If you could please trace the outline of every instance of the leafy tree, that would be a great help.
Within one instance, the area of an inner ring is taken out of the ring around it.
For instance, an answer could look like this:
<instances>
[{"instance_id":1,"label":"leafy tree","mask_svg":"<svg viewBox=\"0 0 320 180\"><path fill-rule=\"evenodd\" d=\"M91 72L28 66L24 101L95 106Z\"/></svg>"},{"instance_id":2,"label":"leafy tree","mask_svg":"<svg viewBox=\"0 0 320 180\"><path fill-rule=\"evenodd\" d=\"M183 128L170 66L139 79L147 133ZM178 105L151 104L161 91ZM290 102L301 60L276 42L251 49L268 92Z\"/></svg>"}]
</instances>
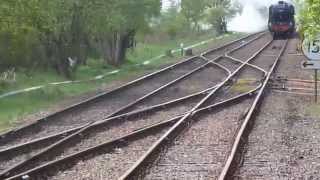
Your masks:
<instances>
[{"instance_id":1,"label":"leafy tree","mask_svg":"<svg viewBox=\"0 0 320 180\"><path fill-rule=\"evenodd\" d=\"M189 24L193 24L195 30L196 29L198 32L200 28L199 26L199 22L203 19L205 10L206 8L207 2L203 0L202 1L196 0L182 0L181 3L181 12L186 18L189 22Z\"/></svg>"},{"instance_id":2,"label":"leafy tree","mask_svg":"<svg viewBox=\"0 0 320 180\"><path fill-rule=\"evenodd\" d=\"M216 30L219 34L227 32L227 19L232 17L237 11L232 5L232 1L230 0L208 0L208 8L207 19L208 23L212 25Z\"/></svg>"},{"instance_id":3,"label":"leafy tree","mask_svg":"<svg viewBox=\"0 0 320 180\"><path fill-rule=\"evenodd\" d=\"M87 29L95 43L99 48L105 60L109 63L114 65L118 65L124 62L125 58L126 51L129 46L130 42L135 35L136 31L147 26L150 18L160 13L160 5L161 5L159 0L93 0L88 2L88 6Z\"/></svg>"},{"instance_id":4,"label":"leafy tree","mask_svg":"<svg viewBox=\"0 0 320 180\"><path fill-rule=\"evenodd\" d=\"M2 20L0 32L11 39L13 41L20 38L30 40L29 36L32 34L35 39L37 39L38 43L36 47L43 47L49 65L53 66L57 71L69 77L71 75L68 61L68 57L73 57L78 58L78 55L73 52L72 51L74 44L80 42L75 39L81 37L81 35L77 34L81 28L75 24L80 22L79 18L82 11L78 8L82 5L76 0L53 0L49 1L43 0L18 0L20 1L3 0L0 5L0 9L1 13L0 16ZM31 51L38 48L30 47ZM21 48L13 47L17 51ZM5 35L8 31L11 35ZM19 53L15 52L12 54L16 55ZM12 43L10 47L14 46ZM75 45L79 47L79 44ZM37 60L37 57L33 58Z\"/></svg>"},{"instance_id":5,"label":"leafy tree","mask_svg":"<svg viewBox=\"0 0 320 180\"><path fill-rule=\"evenodd\" d=\"M167 11L162 12L160 18L158 18L158 23L153 29L158 32L161 31L160 33L163 33L169 36L170 39L172 39L176 38L178 34L183 34L190 31L190 25L186 19L181 13L179 10L179 6L175 2L171 2L171 5L165 10Z\"/></svg>"},{"instance_id":6,"label":"leafy tree","mask_svg":"<svg viewBox=\"0 0 320 180\"><path fill-rule=\"evenodd\" d=\"M36 50L44 53L48 64L53 67L60 73L71 78L71 73L68 59L71 58L81 63L85 63L88 49L94 45L98 47L106 62L114 65L118 65L124 62L125 58L126 50L131 43L136 31L147 26L150 18L159 14L161 2L158 0L92 0L88 1L72 0L18 0L14 1L10 0L2 0L0 4L0 45L2 50L9 50L5 57L0 56L1 60L10 57L25 59L19 51L21 49L30 51L30 59L38 59L34 52ZM22 43L20 42L30 42L30 44Z\"/></svg>"},{"instance_id":7,"label":"leafy tree","mask_svg":"<svg viewBox=\"0 0 320 180\"><path fill-rule=\"evenodd\" d=\"M307 0L301 1L303 0L299 0L295 2L300 5L301 11L300 11L298 19L299 19L299 26L302 35L314 36L319 34L320 32L320 18L319 20L320 14L320 0Z\"/></svg>"},{"instance_id":8,"label":"leafy tree","mask_svg":"<svg viewBox=\"0 0 320 180\"><path fill-rule=\"evenodd\" d=\"M0 4L0 62L1 68L9 68L13 66L20 67L29 67L35 66L39 64L43 64L43 53L42 55L43 50L39 45L38 31L35 25L39 23L44 20L38 14L39 10L38 1L36 0L25 1L21 0L19 1L3 0ZM37 58L37 61L32 60Z\"/></svg>"}]
</instances>

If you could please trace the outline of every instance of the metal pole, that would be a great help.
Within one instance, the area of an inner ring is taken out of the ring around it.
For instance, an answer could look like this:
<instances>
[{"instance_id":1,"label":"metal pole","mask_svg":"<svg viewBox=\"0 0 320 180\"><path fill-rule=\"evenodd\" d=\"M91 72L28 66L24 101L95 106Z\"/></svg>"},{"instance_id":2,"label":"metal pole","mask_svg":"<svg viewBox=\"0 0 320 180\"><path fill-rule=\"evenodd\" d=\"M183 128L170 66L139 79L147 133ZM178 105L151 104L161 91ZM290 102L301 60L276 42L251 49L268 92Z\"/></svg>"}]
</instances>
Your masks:
<instances>
[{"instance_id":1,"label":"metal pole","mask_svg":"<svg viewBox=\"0 0 320 180\"><path fill-rule=\"evenodd\" d=\"M314 76L315 82L315 103L317 103L318 90L316 89L318 89L317 86L317 78L318 80L317 75L317 70L315 70L315 78Z\"/></svg>"}]
</instances>

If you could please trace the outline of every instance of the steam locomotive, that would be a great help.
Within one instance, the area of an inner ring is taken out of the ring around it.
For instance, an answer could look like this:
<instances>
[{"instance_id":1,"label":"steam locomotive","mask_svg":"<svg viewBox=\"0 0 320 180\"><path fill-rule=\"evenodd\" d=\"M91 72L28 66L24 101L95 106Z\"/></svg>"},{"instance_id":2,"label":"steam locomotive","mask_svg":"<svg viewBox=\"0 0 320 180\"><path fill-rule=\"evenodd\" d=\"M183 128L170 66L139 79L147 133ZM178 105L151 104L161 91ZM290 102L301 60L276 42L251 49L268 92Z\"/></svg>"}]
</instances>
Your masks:
<instances>
[{"instance_id":1,"label":"steam locomotive","mask_svg":"<svg viewBox=\"0 0 320 180\"><path fill-rule=\"evenodd\" d=\"M269 16L268 25L269 31L273 33L274 37L277 37L281 35L291 35L295 30L295 21L294 17L295 13L295 9L293 5L289 3L282 1L280 1L276 4L274 4L269 7Z\"/></svg>"}]
</instances>

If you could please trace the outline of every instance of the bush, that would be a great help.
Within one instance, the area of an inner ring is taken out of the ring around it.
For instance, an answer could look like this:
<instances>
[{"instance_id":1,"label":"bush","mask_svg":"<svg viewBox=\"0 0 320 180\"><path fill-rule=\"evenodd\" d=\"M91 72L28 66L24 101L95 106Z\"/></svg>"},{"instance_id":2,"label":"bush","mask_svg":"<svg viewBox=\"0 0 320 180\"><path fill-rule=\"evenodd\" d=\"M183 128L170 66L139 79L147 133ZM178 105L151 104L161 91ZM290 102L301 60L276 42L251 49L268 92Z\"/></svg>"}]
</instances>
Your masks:
<instances>
[{"instance_id":1,"label":"bush","mask_svg":"<svg viewBox=\"0 0 320 180\"><path fill-rule=\"evenodd\" d=\"M46 65L44 49L39 41L35 32L27 32L23 34L15 34L8 32L0 32L0 64L1 70L5 70L13 67L17 68L22 67L29 69L31 71L35 68L40 66L44 66Z\"/></svg>"}]
</instances>

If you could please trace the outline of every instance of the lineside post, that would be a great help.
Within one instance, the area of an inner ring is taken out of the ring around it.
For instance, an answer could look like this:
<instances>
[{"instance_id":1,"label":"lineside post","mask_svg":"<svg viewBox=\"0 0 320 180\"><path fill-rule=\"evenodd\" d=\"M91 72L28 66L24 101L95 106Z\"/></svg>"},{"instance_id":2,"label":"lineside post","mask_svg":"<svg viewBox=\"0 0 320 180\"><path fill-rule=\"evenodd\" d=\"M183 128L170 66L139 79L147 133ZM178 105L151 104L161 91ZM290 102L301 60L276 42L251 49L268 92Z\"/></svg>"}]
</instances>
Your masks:
<instances>
[{"instance_id":1,"label":"lineside post","mask_svg":"<svg viewBox=\"0 0 320 180\"><path fill-rule=\"evenodd\" d=\"M317 84L318 75L318 71L316 68L315 73L314 79L315 81L315 103L317 103L318 95L318 88L317 86L318 82Z\"/></svg>"}]
</instances>

